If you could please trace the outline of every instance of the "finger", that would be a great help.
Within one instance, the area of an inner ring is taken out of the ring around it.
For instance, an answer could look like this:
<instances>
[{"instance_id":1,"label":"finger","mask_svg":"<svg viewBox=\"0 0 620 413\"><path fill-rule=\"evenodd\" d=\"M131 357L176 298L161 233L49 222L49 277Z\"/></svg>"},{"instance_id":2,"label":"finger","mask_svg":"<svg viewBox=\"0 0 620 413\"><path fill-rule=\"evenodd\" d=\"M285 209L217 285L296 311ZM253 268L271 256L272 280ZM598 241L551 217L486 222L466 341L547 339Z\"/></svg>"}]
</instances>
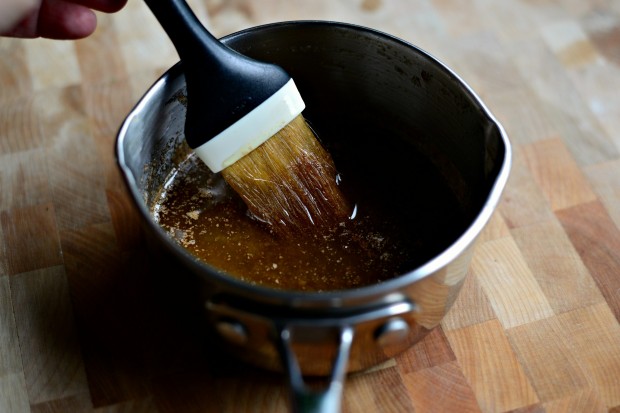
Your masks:
<instances>
[{"instance_id":1,"label":"finger","mask_svg":"<svg viewBox=\"0 0 620 413\"><path fill-rule=\"evenodd\" d=\"M77 39L89 36L96 29L96 16L91 9L109 13L116 12L125 6L128 0L43 0L39 9L33 11L10 29L4 31L0 30L0 35L26 38L43 37L54 39Z\"/></svg>"},{"instance_id":2,"label":"finger","mask_svg":"<svg viewBox=\"0 0 620 413\"><path fill-rule=\"evenodd\" d=\"M93 33L96 27L97 22L95 13L86 6L63 0L48 0L43 2L39 13L36 31L39 36L54 39L77 39L86 37Z\"/></svg>"},{"instance_id":3,"label":"finger","mask_svg":"<svg viewBox=\"0 0 620 413\"><path fill-rule=\"evenodd\" d=\"M0 0L0 33L11 30L36 9L38 9L38 2L31 0Z\"/></svg>"},{"instance_id":4,"label":"finger","mask_svg":"<svg viewBox=\"0 0 620 413\"><path fill-rule=\"evenodd\" d=\"M39 10L38 9L31 12L26 16L17 24L13 26L10 30L5 31L0 34L3 36L9 37L28 38L33 38L38 37L37 31L38 17Z\"/></svg>"},{"instance_id":5,"label":"finger","mask_svg":"<svg viewBox=\"0 0 620 413\"><path fill-rule=\"evenodd\" d=\"M72 2L89 8L95 10L108 13L113 13L118 11L124 7L128 0L71 0Z\"/></svg>"}]
</instances>

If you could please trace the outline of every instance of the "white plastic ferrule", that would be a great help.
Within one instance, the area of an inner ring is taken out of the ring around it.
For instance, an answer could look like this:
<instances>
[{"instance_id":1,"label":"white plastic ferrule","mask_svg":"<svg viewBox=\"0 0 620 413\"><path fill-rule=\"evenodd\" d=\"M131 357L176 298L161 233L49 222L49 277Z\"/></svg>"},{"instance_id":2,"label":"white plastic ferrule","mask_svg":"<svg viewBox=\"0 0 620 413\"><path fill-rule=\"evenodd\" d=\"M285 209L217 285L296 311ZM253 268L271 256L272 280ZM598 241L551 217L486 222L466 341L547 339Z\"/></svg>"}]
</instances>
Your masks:
<instances>
[{"instance_id":1,"label":"white plastic ferrule","mask_svg":"<svg viewBox=\"0 0 620 413\"><path fill-rule=\"evenodd\" d=\"M284 86L262 103L242 118L211 139L194 150L199 158L214 172L219 172L231 165L255 149L279 131L299 115L304 110L305 105L293 80L291 78Z\"/></svg>"}]
</instances>

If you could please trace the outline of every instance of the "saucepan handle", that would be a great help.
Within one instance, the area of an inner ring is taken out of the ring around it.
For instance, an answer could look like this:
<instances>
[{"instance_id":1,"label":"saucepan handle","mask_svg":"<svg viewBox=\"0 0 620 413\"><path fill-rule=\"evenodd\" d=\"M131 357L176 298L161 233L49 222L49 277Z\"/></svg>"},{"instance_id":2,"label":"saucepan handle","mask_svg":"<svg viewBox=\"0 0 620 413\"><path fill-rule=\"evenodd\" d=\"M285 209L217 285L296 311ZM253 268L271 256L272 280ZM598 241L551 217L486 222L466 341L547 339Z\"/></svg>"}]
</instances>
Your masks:
<instances>
[{"instance_id":1,"label":"saucepan handle","mask_svg":"<svg viewBox=\"0 0 620 413\"><path fill-rule=\"evenodd\" d=\"M331 371L327 379L327 385L322 389L312 389L306 385L293 346L294 335L289 325L285 325L278 328L280 353L284 367L288 374L291 388L291 396L292 412L297 413L339 413L341 409L341 403L349 356L354 334L354 328L349 325L339 326L337 351L334 358Z\"/></svg>"}]
</instances>

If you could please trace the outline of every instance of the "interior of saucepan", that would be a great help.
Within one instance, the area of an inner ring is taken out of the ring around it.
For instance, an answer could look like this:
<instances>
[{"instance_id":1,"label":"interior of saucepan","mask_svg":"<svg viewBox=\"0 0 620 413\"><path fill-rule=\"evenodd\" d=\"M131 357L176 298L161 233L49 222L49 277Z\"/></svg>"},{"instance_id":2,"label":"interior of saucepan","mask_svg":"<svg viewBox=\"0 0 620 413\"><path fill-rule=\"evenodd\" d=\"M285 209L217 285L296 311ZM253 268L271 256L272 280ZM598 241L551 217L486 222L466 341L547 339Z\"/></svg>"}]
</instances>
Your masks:
<instances>
[{"instance_id":1,"label":"interior of saucepan","mask_svg":"<svg viewBox=\"0 0 620 413\"><path fill-rule=\"evenodd\" d=\"M467 235L470 243L480 229L480 220L488 219L498 185L499 176L505 173L507 147L501 129L472 92L453 73L424 52L396 38L363 28L326 22L297 22L264 26L235 34L223 39L229 46L254 58L279 64L293 77L306 103L304 115L328 149L343 142L365 148L352 163L372 177L372 171L383 171L381 182L368 182L383 200L420 218L410 231L422 234L425 241L419 245L424 257L400 277L379 287L386 290L422 275L419 269L433 262L445 265L446 254L455 257L456 241ZM184 84L178 65L156 84L126 122L118 150L121 165L127 174L135 196L145 202L141 209L144 214L179 156L177 148L183 148ZM211 271L208 266L187 258L186 264L199 272L208 272L220 281L240 288L255 289ZM364 291L340 291L338 296L364 294ZM446 202L436 200L446 196L450 199ZM171 246L182 256L178 246Z\"/></svg>"}]
</instances>

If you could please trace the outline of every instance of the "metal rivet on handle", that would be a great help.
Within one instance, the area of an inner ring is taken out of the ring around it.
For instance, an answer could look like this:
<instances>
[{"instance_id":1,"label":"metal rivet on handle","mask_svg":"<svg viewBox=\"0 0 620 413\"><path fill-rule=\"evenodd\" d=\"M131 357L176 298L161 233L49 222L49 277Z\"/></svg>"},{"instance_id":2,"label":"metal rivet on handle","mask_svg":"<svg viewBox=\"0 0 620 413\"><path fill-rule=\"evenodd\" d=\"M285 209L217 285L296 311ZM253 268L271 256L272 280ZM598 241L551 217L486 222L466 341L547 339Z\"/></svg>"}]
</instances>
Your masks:
<instances>
[{"instance_id":1,"label":"metal rivet on handle","mask_svg":"<svg viewBox=\"0 0 620 413\"><path fill-rule=\"evenodd\" d=\"M387 347L398 344L407 338L410 331L409 323L400 318L392 318L386 322L375 331L375 338L377 343L382 347Z\"/></svg>"},{"instance_id":2,"label":"metal rivet on handle","mask_svg":"<svg viewBox=\"0 0 620 413\"><path fill-rule=\"evenodd\" d=\"M215 323L215 327L218 333L225 339L229 342L236 344L241 345L246 343L248 339L248 334L247 330L245 326L239 322L234 320L220 320Z\"/></svg>"}]
</instances>

